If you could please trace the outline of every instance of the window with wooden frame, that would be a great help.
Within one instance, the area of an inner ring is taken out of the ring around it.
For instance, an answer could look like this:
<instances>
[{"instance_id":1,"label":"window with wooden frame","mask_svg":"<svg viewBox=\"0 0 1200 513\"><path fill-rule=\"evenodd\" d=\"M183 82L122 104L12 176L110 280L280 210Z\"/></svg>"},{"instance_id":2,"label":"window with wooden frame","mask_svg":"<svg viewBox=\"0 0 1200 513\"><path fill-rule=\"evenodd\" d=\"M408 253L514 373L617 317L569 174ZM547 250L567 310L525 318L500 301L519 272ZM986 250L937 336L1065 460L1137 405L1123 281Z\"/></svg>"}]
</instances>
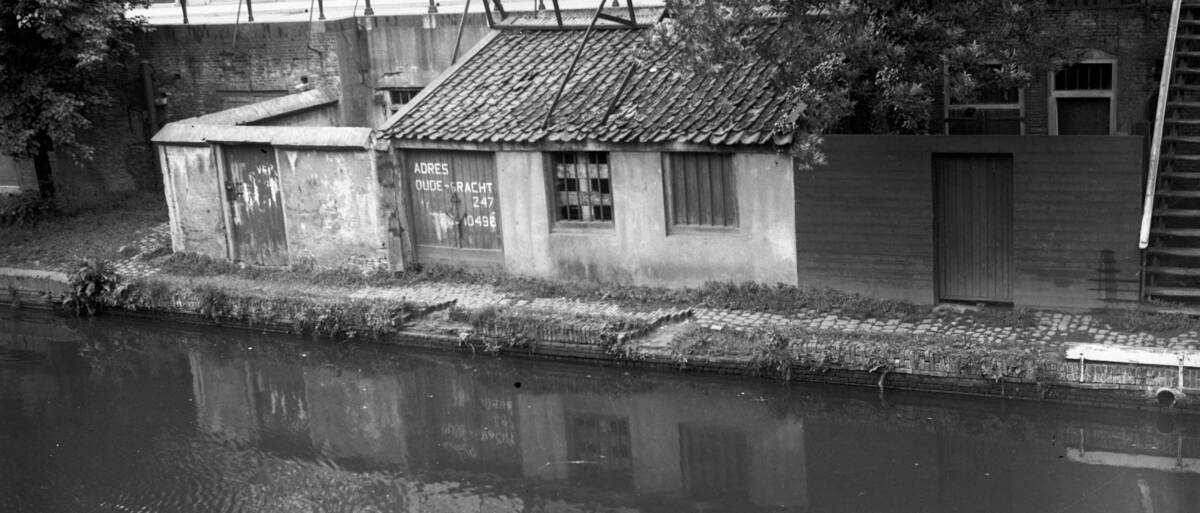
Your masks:
<instances>
[{"instance_id":1,"label":"window with wooden frame","mask_svg":"<svg viewBox=\"0 0 1200 513\"><path fill-rule=\"evenodd\" d=\"M607 152L554 152L547 155L552 214L556 223L576 223L580 225L611 225L614 219L612 183Z\"/></svg>"},{"instance_id":2,"label":"window with wooden frame","mask_svg":"<svg viewBox=\"0 0 1200 513\"><path fill-rule=\"evenodd\" d=\"M1015 87L1006 87L996 84L991 84L977 88L971 98L957 98L951 94L947 83L944 89L944 121L945 133L949 135L980 135L984 134L1007 135L1022 135L1025 131L1023 90ZM999 66L994 64L993 69Z\"/></svg>"},{"instance_id":3,"label":"window with wooden frame","mask_svg":"<svg viewBox=\"0 0 1200 513\"><path fill-rule=\"evenodd\" d=\"M404 105L410 102L423 89L420 87L399 87L397 88L385 88L380 90L384 95L384 116L387 117L396 112Z\"/></svg>"},{"instance_id":4,"label":"window with wooden frame","mask_svg":"<svg viewBox=\"0 0 1200 513\"><path fill-rule=\"evenodd\" d=\"M1116 118L1116 94L1115 79L1117 75L1116 60L1093 51L1093 56L1051 74L1050 78L1049 121L1050 135L1108 135L1115 132Z\"/></svg>"},{"instance_id":5,"label":"window with wooden frame","mask_svg":"<svg viewBox=\"0 0 1200 513\"><path fill-rule=\"evenodd\" d=\"M663 162L667 220L669 226L673 228L718 228L729 229L738 227L738 210L735 180L731 155L719 153L665 153Z\"/></svg>"}]
</instances>

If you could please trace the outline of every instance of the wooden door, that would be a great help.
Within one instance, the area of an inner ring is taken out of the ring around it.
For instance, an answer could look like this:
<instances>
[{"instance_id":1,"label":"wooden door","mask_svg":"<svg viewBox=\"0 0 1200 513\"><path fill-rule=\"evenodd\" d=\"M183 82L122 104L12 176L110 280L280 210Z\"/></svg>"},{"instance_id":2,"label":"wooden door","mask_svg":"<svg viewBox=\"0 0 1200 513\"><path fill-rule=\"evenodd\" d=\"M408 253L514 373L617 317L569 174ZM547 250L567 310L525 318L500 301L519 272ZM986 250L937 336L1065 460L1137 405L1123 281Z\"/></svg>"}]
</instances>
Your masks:
<instances>
[{"instance_id":1,"label":"wooden door","mask_svg":"<svg viewBox=\"0 0 1200 513\"><path fill-rule=\"evenodd\" d=\"M283 266L288 264L287 245L279 174L273 149L266 145L229 145L223 147L227 175L226 184L231 215L231 231L233 242L233 259L250 264L269 266Z\"/></svg>"},{"instance_id":2,"label":"wooden door","mask_svg":"<svg viewBox=\"0 0 1200 513\"><path fill-rule=\"evenodd\" d=\"M443 151L408 151L404 162L413 213L412 218L416 254L418 262L483 263L503 262L502 240L499 222L494 155L489 152Z\"/></svg>"},{"instance_id":3,"label":"wooden door","mask_svg":"<svg viewBox=\"0 0 1200 513\"><path fill-rule=\"evenodd\" d=\"M1013 189L1012 156L1008 154L935 154L933 161L935 192L936 264L936 283L939 300L981 302L1012 302L1013 220Z\"/></svg>"}]
</instances>

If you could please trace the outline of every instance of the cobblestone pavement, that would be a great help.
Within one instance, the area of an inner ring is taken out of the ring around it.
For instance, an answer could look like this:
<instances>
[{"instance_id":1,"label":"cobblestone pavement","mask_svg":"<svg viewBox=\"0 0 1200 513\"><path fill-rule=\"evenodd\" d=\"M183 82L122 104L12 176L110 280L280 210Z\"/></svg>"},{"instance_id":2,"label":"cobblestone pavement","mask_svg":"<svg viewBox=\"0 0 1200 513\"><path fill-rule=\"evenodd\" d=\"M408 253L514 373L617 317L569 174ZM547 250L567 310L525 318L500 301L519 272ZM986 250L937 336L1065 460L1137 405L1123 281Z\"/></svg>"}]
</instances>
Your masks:
<instances>
[{"instance_id":1,"label":"cobblestone pavement","mask_svg":"<svg viewBox=\"0 0 1200 513\"><path fill-rule=\"evenodd\" d=\"M1020 328L988 326L977 323L970 315L952 311L935 311L929 318L908 322L897 319L873 319L859 320L813 310L804 311L791 316L751 311L703 308L693 308L692 312L696 323L715 329L749 330L772 327L802 327L821 330L908 334L936 334L967 337L983 342L998 344L1014 340L1034 340L1046 345L1068 342L1082 342L1195 350L1200 349L1200 334L1189 332L1169 337L1160 337L1146 333L1129 333L1109 329L1092 315L1042 311L1032 312L1035 322L1030 326ZM613 303L580 301L557 298L524 299L506 294L486 285L438 283L426 283L402 289L368 289L356 292L353 297L362 299L373 298L402 299L424 304L438 304L453 300L462 307L517 306L539 310L579 314L619 316L655 321L665 316L678 316L687 309L632 310Z\"/></svg>"},{"instance_id":2,"label":"cobblestone pavement","mask_svg":"<svg viewBox=\"0 0 1200 513\"><path fill-rule=\"evenodd\" d=\"M169 223L163 223L143 232L137 241L122 248L119 252L124 256L114 264L116 272L124 278L129 279L147 276L159 271L147 262L148 258L169 251L171 246L169 228Z\"/></svg>"},{"instance_id":3,"label":"cobblestone pavement","mask_svg":"<svg viewBox=\"0 0 1200 513\"><path fill-rule=\"evenodd\" d=\"M1045 345L1055 345L1066 342L1081 342L1191 350L1200 350L1200 333L1192 331L1166 337L1110 329L1092 315L1046 311L1031 312L1036 321L1025 327L996 327L977 322L971 315L951 310L934 311L928 318L910 321L895 319L855 319L810 309L791 315L712 308L692 308L694 321L712 329L748 330L773 327L802 327L819 330L907 334L935 334L966 337L982 342L998 344L1014 340L1033 340ZM679 317L689 309L673 308L652 310L630 309L611 302L548 298L529 299L506 293L490 285L453 283L421 283L402 288L367 288L352 293L351 298L402 300L428 305L443 304L450 301L467 308L515 306L536 310L568 314L613 316L654 322L666 317ZM150 230L123 252L129 255L116 264L118 272L125 277L148 276L158 271L147 263L147 256L161 254L170 248L168 225L164 224Z\"/></svg>"}]
</instances>

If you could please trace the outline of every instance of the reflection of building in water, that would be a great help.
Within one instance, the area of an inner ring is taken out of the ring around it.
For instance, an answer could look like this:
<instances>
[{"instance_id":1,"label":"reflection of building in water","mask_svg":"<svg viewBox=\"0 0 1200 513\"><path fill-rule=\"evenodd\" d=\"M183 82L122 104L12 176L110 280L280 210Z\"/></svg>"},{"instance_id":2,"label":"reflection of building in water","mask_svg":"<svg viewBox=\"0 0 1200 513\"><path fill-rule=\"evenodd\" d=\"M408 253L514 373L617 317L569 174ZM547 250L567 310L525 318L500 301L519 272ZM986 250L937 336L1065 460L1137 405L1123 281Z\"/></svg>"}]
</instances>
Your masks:
<instances>
[{"instance_id":1,"label":"reflection of building in water","mask_svg":"<svg viewBox=\"0 0 1200 513\"><path fill-rule=\"evenodd\" d=\"M254 445L265 452L303 460L318 455L360 468L403 469L414 475L434 476L450 471L557 482L588 490L580 500L590 502L606 496L625 504L637 494L663 497L677 508L693 504L727 505L731 511L764 508L802 509L806 502L804 429L798 418L775 419L762 405L737 398L718 399L694 392L662 389L616 399L603 395L519 393L511 384L450 366L437 365L399 371L374 372L317 365L306 366L272 363L267 359L226 359L195 349L190 355L199 427L207 432ZM480 496L468 486L437 480L405 488L412 511L463 511L464 504L492 503L497 511L576 510L571 501L553 506L540 493L528 490L530 497ZM712 410L728 413L720 418L711 415Z\"/></svg>"},{"instance_id":2,"label":"reflection of building in water","mask_svg":"<svg viewBox=\"0 0 1200 513\"><path fill-rule=\"evenodd\" d=\"M312 441L319 453L334 457L369 461L378 464L407 465L407 445L405 439L405 422L401 415L406 391L397 375L358 372L321 366L304 369L304 380L312 415L310 426Z\"/></svg>"},{"instance_id":3,"label":"reflection of building in water","mask_svg":"<svg viewBox=\"0 0 1200 513\"><path fill-rule=\"evenodd\" d=\"M698 502L726 502L763 508L779 507L800 511L808 504L803 423L798 417L777 418L761 405L738 397L714 397L686 390L664 388L615 400L606 396L586 394L552 395L521 394L518 398L524 476L644 494L658 494Z\"/></svg>"}]
</instances>

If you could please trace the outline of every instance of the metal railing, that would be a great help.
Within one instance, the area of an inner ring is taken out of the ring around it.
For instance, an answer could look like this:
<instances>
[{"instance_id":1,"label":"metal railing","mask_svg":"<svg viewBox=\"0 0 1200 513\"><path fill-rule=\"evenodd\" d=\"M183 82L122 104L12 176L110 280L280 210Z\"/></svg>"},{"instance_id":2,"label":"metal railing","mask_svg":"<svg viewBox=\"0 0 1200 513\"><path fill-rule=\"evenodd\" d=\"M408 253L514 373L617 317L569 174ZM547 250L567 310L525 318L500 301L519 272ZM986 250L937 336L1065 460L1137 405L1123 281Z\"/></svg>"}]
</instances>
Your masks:
<instances>
[{"instance_id":1,"label":"metal railing","mask_svg":"<svg viewBox=\"0 0 1200 513\"><path fill-rule=\"evenodd\" d=\"M1155 200L1157 181L1161 158L1163 133L1168 97L1171 84L1182 0L1173 0L1169 27L1159 87L1154 126L1150 152L1148 173L1141 226L1139 237L1139 248L1144 249L1148 247Z\"/></svg>"}]
</instances>

